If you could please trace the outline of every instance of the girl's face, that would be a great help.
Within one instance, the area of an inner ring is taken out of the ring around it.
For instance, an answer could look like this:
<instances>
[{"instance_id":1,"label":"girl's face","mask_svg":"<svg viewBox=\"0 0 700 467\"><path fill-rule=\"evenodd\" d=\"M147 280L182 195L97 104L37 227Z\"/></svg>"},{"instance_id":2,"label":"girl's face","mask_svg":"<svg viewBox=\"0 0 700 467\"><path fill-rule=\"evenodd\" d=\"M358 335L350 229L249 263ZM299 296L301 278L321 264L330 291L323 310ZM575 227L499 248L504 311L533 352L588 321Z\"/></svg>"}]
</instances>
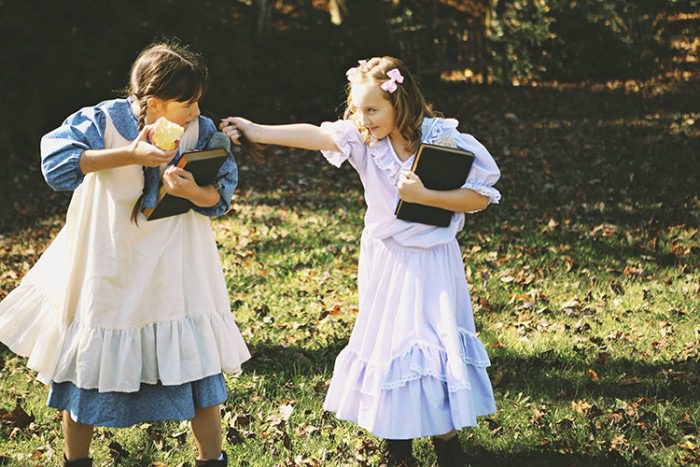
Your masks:
<instances>
[{"instance_id":1,"label":"girl's face","mask_svg":"<svg viewBox=\"0 0 700 467\"><path fill-rule=\"evenodd\" d=\"M355 114L359 120L362 126L366 127L374 138L381 139L388 136L393 137L400 134L396 125L395 111L390 101L385 98L385 94L376 83L367 82L361 83L353 84L350 94L352 103L356 109Z\"/></svg>"},{"instance_id":2,"label":"girl's face","mask_svg":"<svg viewBox=\"0 0 700 467\"><path fill-rule=\"evenodd\" d=\"M199 100L189 101L165 100L157 98L151 98L146 123L150 123L155 122L158 118L163 117L173 122L185 127L200 115Z\"/></svg>"}]
</instances>

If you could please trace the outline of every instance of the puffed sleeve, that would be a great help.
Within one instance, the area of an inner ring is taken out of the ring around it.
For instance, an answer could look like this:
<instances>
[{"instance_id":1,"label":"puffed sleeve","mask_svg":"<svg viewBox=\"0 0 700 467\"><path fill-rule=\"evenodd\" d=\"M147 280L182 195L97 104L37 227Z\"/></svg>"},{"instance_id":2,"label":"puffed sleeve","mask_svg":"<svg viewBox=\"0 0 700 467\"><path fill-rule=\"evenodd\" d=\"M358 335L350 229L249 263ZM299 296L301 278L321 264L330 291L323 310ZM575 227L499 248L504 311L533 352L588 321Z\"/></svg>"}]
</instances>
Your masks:
<instances>
[{"instance_id":1,"label":"puffed sleeve","mask_svg":"<svg viewBox=\"0 0 700 467\"><path fill-rule=\"evenodd\" d=\"M366 146L358 129L352 121L348 120L339 120L334 122L323 122L321 125L321 130L331 135L336 145L340 151L321 151L323 155L330 163L336 167L340 167L346 159L356 168L360 165L365 155Z\"/></svg>"},{"instance_id":2,"label":"puffed sleeve","mask_svg":"<svg viewBox=\"0 0 700 467\"><path fill-rule=\"evenodd\" d=\"M225 214L230 208L231 201L238 182L238 170L236 162L231 151L230 140L224 133L217 131L215 126L211 120L202 117L200 120L200 136L198 142L197 147L206 149L219 148L223 148L228 152L228 157L221 166L213 183L213 185L220 194L220 199L214 206L208 207L202 207L194 206L193 209L202 214L211 217L216 217Z\"/></svg>"},{"instance_id":3,"label":"puffed sleeve","mask_svg":"<svg viewBox=\"0 0 700 467\"><path fill-rule=\"evenodd\" d=\"M489 202L495 204L499 203L501 195L497 189L493 187L500 178L500 171L494 159L485 147L475 138L471 135L464 133L460 133L456 139L458 147L471 151L476 155L470 172L462 188L467 188L489 198Z\"/></svg>"},{"instance_id":4,"label":"puffed sleeve","mask_svg":"<svg viewBox=\"0 0 700 467\"><path fill-rule=\"evenodd\" d=\"M105 149L104 134L106 123L106 118L103 110L98 107L86 107L68 117L61 126L43 136L40 145L42 162L41 166L44 177L51 188L58 191L75 190L80 184L84 178L79 165L82 152L88 149Z\"/></svg>"}]
</instances>

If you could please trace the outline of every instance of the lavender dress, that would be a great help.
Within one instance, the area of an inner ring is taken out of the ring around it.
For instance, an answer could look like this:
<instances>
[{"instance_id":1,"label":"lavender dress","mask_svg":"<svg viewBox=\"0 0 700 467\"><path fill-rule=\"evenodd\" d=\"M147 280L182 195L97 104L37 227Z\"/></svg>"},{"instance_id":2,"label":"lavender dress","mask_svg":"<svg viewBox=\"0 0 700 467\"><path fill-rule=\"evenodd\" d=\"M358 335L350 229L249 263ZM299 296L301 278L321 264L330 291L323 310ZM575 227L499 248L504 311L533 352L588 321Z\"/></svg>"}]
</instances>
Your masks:
<instances>
[{"instance_id":1,"label":"lavender dress","mask_svg":"<svg viewBox=\"0 0 700 467\"><path fill-rule=\"evenodd\" d=\"M339 167L346 159L358 173L364 187L367 206L358 270L359 313L348 344L337 357L333 376L324 406L342 419L353 421L378 436L391 439L405 439L442 434L476 424L476 417L495 412L494 397L486 369L490 364L486 350L477 335L459 246L455 236L464 226L464 213L454 213L450 226L443 228L403 221L395 217L394 210L399 200L396 184L401 170L410 170L413 158L401 162L387 137L370 146L364 143L357 129L350 121L340 121L322 124L322 129L332 135L341 152L323 152L330 163ZM472 169L463 186L488 197L491 203L499 202L500 194L493 186L501 174L490 154L473 136L457 132L457 121L450 119L425 119L422 128L422 142L470 149L476 156Z\"/></svg>"}]
</instances>

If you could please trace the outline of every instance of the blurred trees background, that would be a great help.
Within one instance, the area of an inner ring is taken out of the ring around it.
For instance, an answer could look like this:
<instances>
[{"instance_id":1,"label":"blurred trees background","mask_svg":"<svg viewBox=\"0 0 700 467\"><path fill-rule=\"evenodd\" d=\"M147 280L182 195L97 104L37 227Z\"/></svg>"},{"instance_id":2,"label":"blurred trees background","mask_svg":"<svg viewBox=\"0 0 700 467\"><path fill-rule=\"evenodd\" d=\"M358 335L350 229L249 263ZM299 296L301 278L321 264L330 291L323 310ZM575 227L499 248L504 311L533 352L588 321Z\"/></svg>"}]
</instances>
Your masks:
<instances>
[{"instance_id":1,"label":"blurred trees background","mask_svg":"<svg viewBox=\"0 0 700 467\"><path fill-rule=\"evenodd\" d=\"M404 0L290 0L110 1L0 0L0 78L4 124L0 133L4 161L0 177L2 192L38 180L39 137L76 109L119 95L126 83L129 66L139 50L160 36L175 36L201 50L210 66L210 88L203 107L214 117L236 113L274 123L299 119L314 121L337 117L342 107L345 81L344 71L358 59L381 54L399 54L419 76L429 97L431 84L441 78L497 85L507 85L548 81L603 81L613 79L650 79L669 73L687 73L688 80L697 69L698 15L686 13L700 10L698 0Z\"/></svg>"}]
</instances>

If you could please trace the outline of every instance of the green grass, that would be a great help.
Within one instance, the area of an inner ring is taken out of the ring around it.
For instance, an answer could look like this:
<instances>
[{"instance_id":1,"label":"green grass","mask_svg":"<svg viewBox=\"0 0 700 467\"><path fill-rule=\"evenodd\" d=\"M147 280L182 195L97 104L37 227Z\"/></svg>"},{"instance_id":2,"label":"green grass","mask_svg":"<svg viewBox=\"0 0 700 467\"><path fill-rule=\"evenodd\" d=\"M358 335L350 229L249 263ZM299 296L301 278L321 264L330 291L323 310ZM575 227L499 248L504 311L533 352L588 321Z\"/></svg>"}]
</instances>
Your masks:
<instances>
[{"instance_id":1,"label":"green grass","mask_svg":"<svg viewBox=\"0 0 700 467\"><path fill-rule=\"evenodd\" d=\"M493 361L490 371L499 411L459 435L471 465L521 466L689 465L700 461L700 311L698 157L697 111L689 108L689 87L653 94L575 89L500 88L444 85L431 96L447 114L461 117L461 125L485 143L501 165L503 202L469 218L460 238L478 329ZM234 465L262 466L377 465L379 458L379 439L321 410L335 357L347 341L357 312L355 276L364 205L359 182L350 168L336 170L322 162L320 155L270 148L268 165L255 165L241 158L242 185L229 216L213 221L235 318L254 356L239 375L226 377L231 396L223 408L226 449ZM57 413L44 407L47 391L24 366L24 360L3 349L0 353L0 409L4 409L0 434L0 465L58 465L62 442ZM193 465L194 449L187 423L158 423L117 430L98 429L93 446L97 465ZM0 235L0 297L13 289L63 223L56 215ZM420 439L414 449L422 466L436 462L428 439ZM9 413L18 403L34 420L20 425Z\"/></svg>"}]
</instances>

